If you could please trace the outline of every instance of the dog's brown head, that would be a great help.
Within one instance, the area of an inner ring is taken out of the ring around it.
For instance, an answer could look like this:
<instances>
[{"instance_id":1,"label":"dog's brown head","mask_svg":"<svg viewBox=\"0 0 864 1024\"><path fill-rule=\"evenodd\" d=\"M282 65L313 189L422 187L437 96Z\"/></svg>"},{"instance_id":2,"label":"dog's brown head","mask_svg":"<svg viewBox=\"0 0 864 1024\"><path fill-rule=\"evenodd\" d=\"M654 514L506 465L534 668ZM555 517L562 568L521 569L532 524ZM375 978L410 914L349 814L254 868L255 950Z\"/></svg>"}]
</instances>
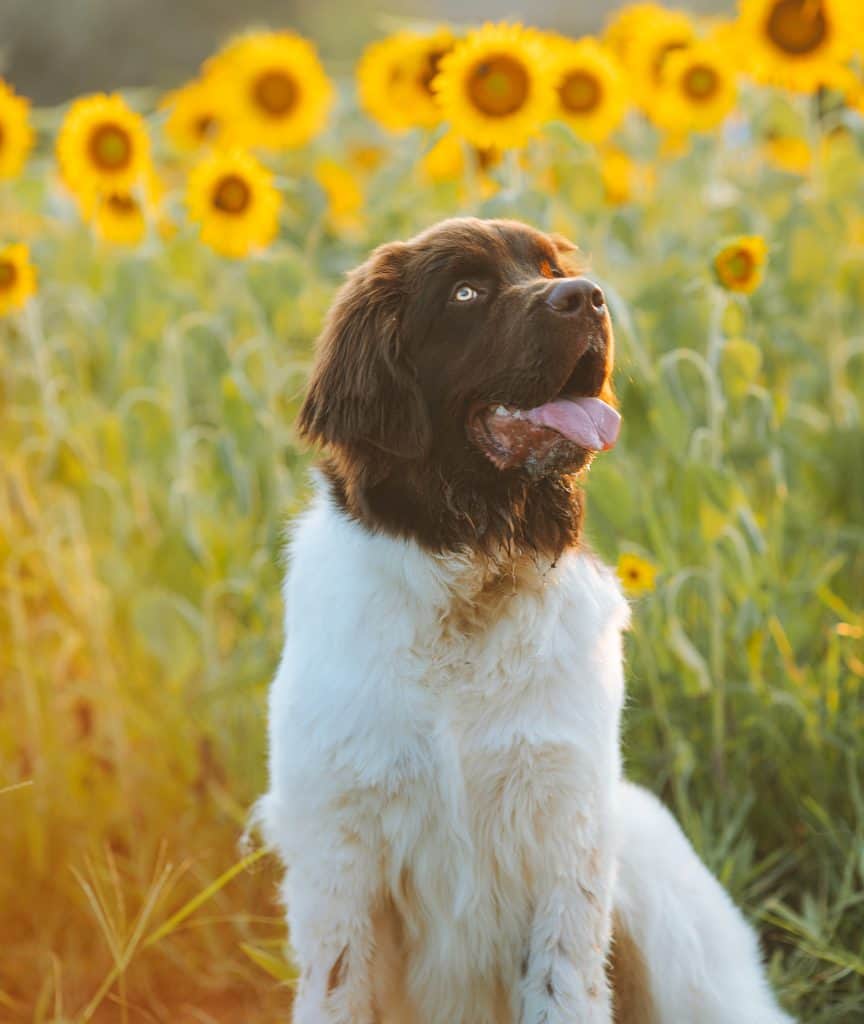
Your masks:
<instances>
[{"instance_id":1,"label":"dog's brown head","mask_svg":"<svg viewBox=\"0 0 864 1024\"><path fill-rule=\"evenodd\" d=\"M326 470L340 504L370 527L412 537L436 551L468 546L492 552L500 547L556 555L578 539L582 508L575 478L597 451L613 446L619 429L609 379L613 356L612 333L602 291L572 266L574 246L559 236L548 236L516 222L472 219L447 220L410 241L382 246L347 279L329 314L299 422L301 434L328 447Z\"/></svg>"}]
</instances>

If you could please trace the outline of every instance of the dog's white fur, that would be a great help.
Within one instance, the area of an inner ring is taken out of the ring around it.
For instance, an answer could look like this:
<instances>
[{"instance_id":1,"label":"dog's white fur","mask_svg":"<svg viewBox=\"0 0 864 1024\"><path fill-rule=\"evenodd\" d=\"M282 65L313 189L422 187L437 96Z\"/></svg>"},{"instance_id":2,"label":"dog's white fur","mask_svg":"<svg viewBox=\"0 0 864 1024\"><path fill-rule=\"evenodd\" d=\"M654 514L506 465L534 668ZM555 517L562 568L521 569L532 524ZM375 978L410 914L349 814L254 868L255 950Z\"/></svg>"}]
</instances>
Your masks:
<instances>
[{"instance_id":1,"label":"dog's white fur","mask_svg":"<svg viewBox=\"0 0 864 1024\"><path fill-rule=\"evenodd\" d=\"M790 1019L778 1010L762 974L755 936L722 889L706 870L667 811L648 793L620 781L619 720L623 700L622 639L629 611L612 574L587 553L568 552L553 566L525 558L496 565L475 555L431 555L413 542L370 532L335 508L323 488L296 526L286 587L286 641L270 704L270 789L258 809L267 836L287 864L284 892L293 948L302 971L293 1014L299 1024L609 1024L613 1016L605 969L613 917L641 958L648 988L628 1024L779 1024Z\"/></svg>"}]
</instances>

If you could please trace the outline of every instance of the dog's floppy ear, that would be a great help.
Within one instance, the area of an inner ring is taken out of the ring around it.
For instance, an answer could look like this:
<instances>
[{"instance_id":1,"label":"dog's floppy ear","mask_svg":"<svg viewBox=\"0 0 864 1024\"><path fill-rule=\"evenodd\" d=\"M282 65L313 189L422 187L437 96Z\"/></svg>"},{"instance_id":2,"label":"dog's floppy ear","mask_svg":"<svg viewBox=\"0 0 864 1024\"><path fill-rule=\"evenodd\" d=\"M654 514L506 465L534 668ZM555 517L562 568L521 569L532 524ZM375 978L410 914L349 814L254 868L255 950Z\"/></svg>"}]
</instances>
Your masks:
<instances>
[{"instance_id":1,"label":"dog's floppy ear","mask_svg":"<svg viewBox=\"0 0 864 1024\"><path fill-rule=\"evenodd\" d=\"M393 243L377 248L368 261L352 272L336 297L318 343L317 356L298 422L301 435L312 441L348 448L366 444L398 457L417 457L425 452L431 440L431 426L413 366L408 359L402 337L404 297L401 271L408 247L402 243Z\"/></svg>"}]
</instances>

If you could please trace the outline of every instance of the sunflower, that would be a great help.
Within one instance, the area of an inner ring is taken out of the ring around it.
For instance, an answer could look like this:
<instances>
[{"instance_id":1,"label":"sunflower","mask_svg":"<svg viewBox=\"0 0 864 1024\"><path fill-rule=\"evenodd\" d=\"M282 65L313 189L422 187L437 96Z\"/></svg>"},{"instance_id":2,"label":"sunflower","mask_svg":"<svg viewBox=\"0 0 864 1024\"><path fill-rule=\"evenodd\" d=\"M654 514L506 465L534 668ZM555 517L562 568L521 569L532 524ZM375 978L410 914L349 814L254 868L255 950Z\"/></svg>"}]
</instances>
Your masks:
<instances>
[{"instance_id":1,"label":"sunflower","mask_svg":"<svg viewBox=\"0 0 864 1024\"><path fill-rule=\"evenodd\" d=\"M575 42L563 41L555 50L555 63L557 74L557 116L571 127L576 135L593 142L600 142L607 138L620 124L627 110L628 96L623 74L615 58L598 42L590 37Z\"/></svg>"},{"instance_id":2,"label":"sunflower","mask_svg":"<svg viewBox=\"0 0 864 1024\"><path fill-rule=\"evenodd\" d=\"M811 148L807 141L802 137L777 133L767 135L762 147L766 160L778 168L791 174L804 175L809 173L813 163L813 156Z\"/></svg>"},{"instance_id":3,"label":"sunflower","mask_svg":"<svg viewBox=\"0 0 864 1024\"><path fill-rule=\"evenodd\" d=\"M723 51L709 43L699 42L682 50L671 53L665 61L661 82L662 88L657 92L652 120L669 130L704 131L717 127L735 108L737 97L735 73L729 66Z\"/></svg>"},{"instance_id":4,"label":"sunflower","mask_svg":"<svg viewBox=\"0 0 864 1024\"><path fill-rule=\"evenodd\" d=\"M27 301L36 291L36 271L30 261L29 252L26 246L19 243L0 248L0 315L5 315L12 311L23 308Z\"/></svg>"},{"instance_id":5,"label":"sunflower","mask_svg":"<svg viewBox=\"0 0 864 1024\"><path fill-rule=\"evenodd\" d=\"M12 88L0 77L0 179L13 177L20 172L33 145L34 135L29 122L29 101L17 95Z\"/></svg>"},{"instance_id":6,"label":"sunflower","mask_svg":"<svg viewBox=\"0 0 864 1024\"><path fill-rule=\"evenodd\" d=\"M97 237L104 241L117 245L134 246L143 241L150 223L155 222L160 233L164 236L164 226L168 223L162 211L162 204L165 193L165 185L152 169L146 173L142 184L130 191L108 191L81 197L79 203L84 214L90 222Z\"/></svg>"},{"instance_id":7,"label":"sunflower","mask_svg":"<svg viewBox=\"0 0 864 1024\"><path fill-rule=\"evenodd\" d=\"M618 10L607 22L602 35L603 43L625 64L629 64L632 49L649 25L666 16L669 10L656 2L626 4Z\"/></svg>"},{"instance_id":8,"label":"sunflower","mask_svg":"<svg viewBox=\"0 0 864 1024\"><path fill-rule=\"evenodd\" d=\"M368 114L389 131L400 132L415 127L433 127L441 120L441 112L432 89L432 83L438 73L442 59L453 47L455 39L450 30L442 29L427 36L405 30L370 45L363 54L357 70L358 86L361 104Z\"/></svg>"},{"instance_id":9,"label":"sunflower","mask_svg":"<svg viewBox=\"0 0 864 1024\"><path fill-rule=\"evenodd\" d=\"M632 76L634 97L639 105L651 116L654 98L661 85L666 60L672 53L690 46L696 38L693 22L686 14L661 8L643 20L639 34L633 38L627 52L627 68Z\"/></svg>"},{"instance_id":10,"label":"sunflower","mask_svg":"<svg viewBox=\"0 0 864 1024\"><path fill-rule=\"evenodd\" d=\"M290 31L252 33L235 39L205 66L206 77L210 76L236 100L238 120L236 141L240 144L279 150L303 145L323 130L333 101L333 87L321 64L315 47L306 39Z\"/></svg>"},{"instance_id":11,"label":"sunflower","mask_svg":"<svg viewBox=\"0 0 864 1024\"><path fill-rule=\"evenodd\" d=\"M186 200L190 217L201 225L201 240L221 254L236 258L244 257L254 249L268 245L277 234L280 197L273 183L272 175L249 153L234 151L214 151L202 160L189 175Z\"/></svg>"},{"instance_id":12,"label":"sunflower","mask_svg":"<svg viewBox=\"0 0 864 1024\"><path fill-rule=\"evenodd\" d=\"M459 43L441 60L441 72L433 82L444 116L454 132L479 148L520 148L554 114L556 99L556 72L551 66L540 36L518 25L488 24Z\"/></svg>"},{"instance_id":13,"label":"sunflower","mask_svg":"<svg viewBox=\"0 0 864 1024\"><path fill-rule=\"evenodd\" d=\"M150 166L150 143L142 118L130 109L119 94L94 94L75 101L64 118L57 141L57 154L63 179L73 192L94 191L129 190L140 180Z\"/></svg>"},{"instance_id":14,"label":"sunflower","mask_svg":"<svg viewBox=\"0 0 864 1024\"><path fill-rule=\"evenodd\" d=\"M856 39L854 20L857 0L741 0L739 20L742 39L750 54L751 71L758 80L802 92L813 92L836 76L837 70L853 53Z\"/></svg>"},{"instance_id":15,"label":"sunflower","mask_svg":"<svg viewBox=\"0 0 864 1024\"><path fill-rule=\"evenodd\" d=\"M482 199L488 198L498 190L498 185L487 173L501 161L501 154L499 150L474 148L464 140L450 132L443 136L424 155L419 164L420 175L425 183L438 183L452 181L464 181L469 172Z\"/></svg>"},{"instance_id":16,"label":"sunflower","mask_svg":"<svg viewBox=\"0 0 864 1024\"><path fill-rule=\"evenodd\" d=\"M183 151L193 151L210 144L225 144L230 141L231 130L236 124L237 118L232 90L222 88L216 76L207 76L189 82L164 96L159 107L166 111L165 133L176 148Z\"/></svg>"},{"instance_id":17,"label":"sunflower","mask_svg":"<svg viewBox=\"0 0 864 1024\"><path fill-rule=\"evenodd\" d=\"M652 167L636 163L625 151L613 146L604 146L600 153L600 174L606 202L612 205L621 205L649 198L654 189L656 176Z\"/></svg>"},{"instance_id":18,"label":"sunflower","mask_svg":"<svg viewBox=\"0 0 864 1024\"><path fill-rule=\"evenodd\" d=\"M138 245L145 236L147 228L147 220L142 203L138 197L130 192L114 192L99 195L92 216L93 229L101 240L117 245L132 246Z\"/></svg>"},{"instance_id":19,"label":"sunflower","mask_svg":"<svg viewBox=\"0 0 864 1024\"><path fill-rule=\"evenodd\" d=\"M717 280L726 290L751 294L761 284L764 266L767 256L767 245L761 236L738 236L727 241L714 255L713 266Z\"/></svg>"},{"instance_id":20,"label":"sunflower","mask_svg":"<svg viewBox=\"0 0 864 1024\"><path fill-rule=\"evenodd\" d=\"M332 159L321 159L315 167L315 179L324 192L328 202L327 215L328 223L335 231L349 233L362 227L363 222L362 213L364 201L363 192L353 174L343 165Z\"/></svg>"},{"instance_id":21,"label":"sunflower","mask_svg":"<svg viewBox=\"0 0 864 1024\"><path fill-rule=\"evenodd\" d=\"M637 555L624 553L620 556L617 566L617 574L626 592L634 597L652 590L655 588L658 569L656 565L648 560Z\"/></svg>"}]
</instances>

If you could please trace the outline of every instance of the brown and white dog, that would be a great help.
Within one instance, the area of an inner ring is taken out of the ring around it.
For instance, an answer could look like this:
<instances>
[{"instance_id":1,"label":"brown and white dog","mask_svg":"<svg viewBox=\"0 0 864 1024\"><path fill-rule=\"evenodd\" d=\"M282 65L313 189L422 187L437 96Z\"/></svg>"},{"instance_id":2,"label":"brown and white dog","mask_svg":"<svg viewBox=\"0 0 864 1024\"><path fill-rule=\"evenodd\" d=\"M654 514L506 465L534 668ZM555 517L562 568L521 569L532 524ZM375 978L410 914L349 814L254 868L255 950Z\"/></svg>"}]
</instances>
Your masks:
<instances>
[{"instance_id":1,"label":"brown and white dog","mask_svg":"<svg viewBox=\"0 0 864 1024\"><path fill-rule=\"evenodd\" d=\"M300 419L300 431L327 451L314 502L295 525L286 587L286 641L270 705L270 787L258 815L287 868L284 890L292 943L301 972L294 1013L296 1024L682 1024L780 1024L785 1021L764 980L755 936L662 806L650 794L620 780L619 732L623 690L621 636L629 614L614 577L581 545L582 503L577 477L598 451L613 446L619 426L610 384L614 345L603 292L570 265L574 246L512 221L447 220L410 241L382 246L347 281L330 311Z\"/></svg>"}]
</instances>

